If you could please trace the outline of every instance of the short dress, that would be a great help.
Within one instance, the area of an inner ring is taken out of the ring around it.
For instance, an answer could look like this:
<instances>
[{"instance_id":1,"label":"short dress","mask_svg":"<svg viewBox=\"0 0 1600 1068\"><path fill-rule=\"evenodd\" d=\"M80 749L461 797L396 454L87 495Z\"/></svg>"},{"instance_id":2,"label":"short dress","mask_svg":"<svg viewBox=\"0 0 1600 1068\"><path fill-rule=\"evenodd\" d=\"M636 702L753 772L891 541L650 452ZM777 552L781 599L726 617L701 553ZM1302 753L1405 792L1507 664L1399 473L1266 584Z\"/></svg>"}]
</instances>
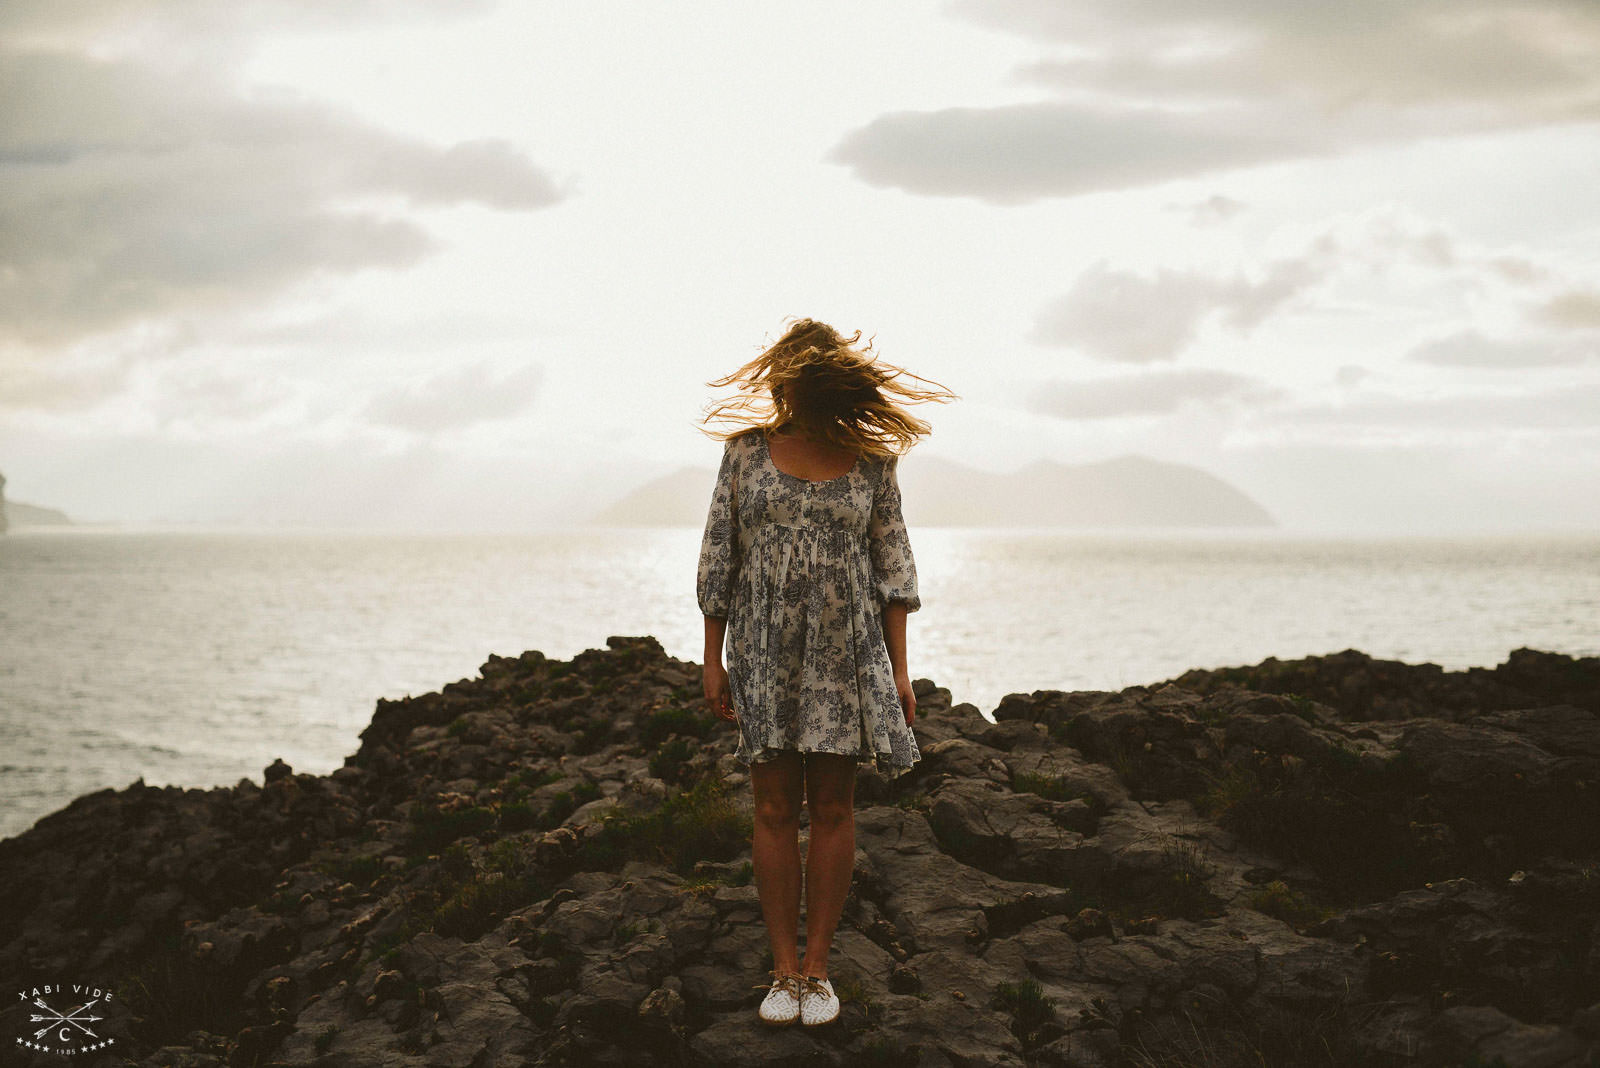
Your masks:
<instances>
[{"instance_id":1,"label":"short dress","mask_svg":"<svg viewBox=\"0 0 1600 1068\"><path fill-rule=\"evenodd\" d=\"M808 480L782 472L771 459L765 436L758 427L727 438L699 554L697 593L703 615L727 618L726 645L731 698L741 731L736 757L748 766L789 750L855 755L893 777L911 768L921 756L900 706L882 624L882 605L896 600L914 612L921 607L913 556L901 510L896 457L859 457L848 473L832 480Z\"/></svg>"}]
</instances>

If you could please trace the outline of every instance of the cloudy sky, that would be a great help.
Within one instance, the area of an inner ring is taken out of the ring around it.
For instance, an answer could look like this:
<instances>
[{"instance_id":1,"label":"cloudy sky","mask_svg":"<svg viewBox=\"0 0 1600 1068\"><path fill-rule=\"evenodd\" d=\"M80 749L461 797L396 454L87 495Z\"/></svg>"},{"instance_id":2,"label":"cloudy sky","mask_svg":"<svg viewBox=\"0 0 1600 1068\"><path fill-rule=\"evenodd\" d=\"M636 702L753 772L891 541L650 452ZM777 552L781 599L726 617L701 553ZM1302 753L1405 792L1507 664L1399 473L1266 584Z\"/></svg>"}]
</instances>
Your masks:
<instances>
[{"instance_id":1,"label":"cloudy sky","mask_svg":"<svg viewBox=\"0 0 1600 1068\"><path fill-rule=\"evenodd\" d=\"M572 521L628 488L688 464L713 469L721 447L695 429L716 378L750 358L796 314L874 335L881 358L949 386L962 400L919 410L936 428L917 451L1000 472L1043 458L1080 463L1130 452L1196 464L1246 490L1293 530L1416 532L1600 528L1600 13L1593 0L1353 0L1324 6L1245 0L965 0L960 2L592 4L425 0L11 0L0 8L0 463L9 496L91 520L510 530Z\"/></svg>"}]
</instances>

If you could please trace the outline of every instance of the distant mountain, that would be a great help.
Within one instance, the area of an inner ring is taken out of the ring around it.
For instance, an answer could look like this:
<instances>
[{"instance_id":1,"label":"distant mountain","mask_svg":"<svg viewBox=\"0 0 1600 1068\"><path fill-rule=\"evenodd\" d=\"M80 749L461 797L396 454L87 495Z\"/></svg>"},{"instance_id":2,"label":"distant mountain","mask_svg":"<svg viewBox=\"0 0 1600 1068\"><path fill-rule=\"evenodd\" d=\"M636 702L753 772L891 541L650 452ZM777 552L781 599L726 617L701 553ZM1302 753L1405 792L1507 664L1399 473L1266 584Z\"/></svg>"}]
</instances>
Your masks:
<instances>
[{"instance_id":1,"label":"distant mountain","mask_svg":"<svg viewBox=\"0 0 1600 1068\"><path fill-rule=\"evenodd\" d=\"M64 513L58 510L5 500L4 494L5 478L0 474L0 533L4 533L10 527L45 525L66 525L71 522Z\"/></svg>"},{"instance_id":2,"label":"distant mountain","mask_svg":"<svg viewBox=\"0 0 1600 1068\"><path fill-rule=\"evenodd\" d=\"M10 525L14 527L49 525L70 525L71 521L64 512L56 509L32 505L14 501L7 501L4 506Z\"/></svg>"},{"instance_id":3,"label":"distant mountain","mask_svg":"<svg viewBox=\"0 0 1600 1068\"><path fill-rule=\"evenodd\" d=\"M1276 527L1276 521L1261 505L1230 484L1194 466L1129 455L1077 465L1040 460L1012 473L995 473L936 458L902 460L899 476L907 522L912 526L1219 527ZM714 469L686 467L648 482L597 513L590 522L603 525L703 526L715 476Z\"/></svg>"},{"instance_id":4,"label":"distant mountain","mask_svg":"<svg viewBox=\"0 0 1600 1068\"><path fill-rule=\"evenodd\" d=\"M716 476L715 468L684 467L644 484L595 514L590 520L592 524L614 526L704 526Z\"/></svg>"}]
</instances>

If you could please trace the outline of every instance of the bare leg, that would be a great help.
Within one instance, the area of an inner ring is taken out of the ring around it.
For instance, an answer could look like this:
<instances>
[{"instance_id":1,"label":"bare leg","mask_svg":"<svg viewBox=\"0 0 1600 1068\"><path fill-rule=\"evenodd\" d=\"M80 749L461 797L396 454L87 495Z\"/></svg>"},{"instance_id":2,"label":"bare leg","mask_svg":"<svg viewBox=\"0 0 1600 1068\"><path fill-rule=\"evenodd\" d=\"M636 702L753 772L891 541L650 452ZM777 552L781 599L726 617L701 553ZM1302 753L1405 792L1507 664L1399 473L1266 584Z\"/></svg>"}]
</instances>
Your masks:
<instances>
[{"instance_id":1,"label":"bare leg","mask_svg":"<svg viewBox=\"0 0 1600 1068\"><path fill-rule=\"evenodd\" d=\"M805 783L810 823L810 837L806 860L806 957L802 971L807 975L826 979L829 950L850 888L854 856L853 793L857 768L855 756L809 752L805 758Z\"/></svg>"},{"instance_id":2,"label":"bare leg","mask_svg":"<svg viewBox=\"0 0 1600 1068\"><path fill-rule=\"evenodd\" d=\"M752 845L752 863L773 957L774 968L781 974L799 971L797 939L801 877L801 860L798 844L798 829L804 768L800 752L784 752L771 760L750 765L755 811Z\"/></svg>"}]
</instances>

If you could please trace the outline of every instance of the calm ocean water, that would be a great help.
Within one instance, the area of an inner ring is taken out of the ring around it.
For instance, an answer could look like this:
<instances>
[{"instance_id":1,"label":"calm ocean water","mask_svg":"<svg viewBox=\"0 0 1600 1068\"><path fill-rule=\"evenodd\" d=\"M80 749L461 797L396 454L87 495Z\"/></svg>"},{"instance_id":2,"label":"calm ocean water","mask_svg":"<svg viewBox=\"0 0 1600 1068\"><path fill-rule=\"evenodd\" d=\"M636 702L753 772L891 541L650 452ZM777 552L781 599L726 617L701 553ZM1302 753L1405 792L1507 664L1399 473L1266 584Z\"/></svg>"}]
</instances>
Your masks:
<instances>
[{"instance_id":1,"label":"calm ocean water","mask_svg":"<svg viewBox=\"0 0 1600 1068\"><path fill-rule=\"evenodd\" d=\"M488 654L515 655L530 648L565 659L614 635L654 634L672 656L699 661L703 630L693 591L699 529L618 529L519 535L394 535L164 531L17 531L0 538L0 835L13 835L85 791L132 782L206 787L254 777L277 756L303 771L330 772L354 751L377 698L420 694L475 673ZM1458 668L1496 665L1519 645L1583 655L1600 654L1600 536L1332 539L1281 534L1095 533L930 528L912 530L924 607L908 621L912 677L928 677L989 714L1005 694L1040 689L1112 689L1169 678L1190 667L1215 667L1358 648L1373 655Z\"/></svg>"}]
</instances>

